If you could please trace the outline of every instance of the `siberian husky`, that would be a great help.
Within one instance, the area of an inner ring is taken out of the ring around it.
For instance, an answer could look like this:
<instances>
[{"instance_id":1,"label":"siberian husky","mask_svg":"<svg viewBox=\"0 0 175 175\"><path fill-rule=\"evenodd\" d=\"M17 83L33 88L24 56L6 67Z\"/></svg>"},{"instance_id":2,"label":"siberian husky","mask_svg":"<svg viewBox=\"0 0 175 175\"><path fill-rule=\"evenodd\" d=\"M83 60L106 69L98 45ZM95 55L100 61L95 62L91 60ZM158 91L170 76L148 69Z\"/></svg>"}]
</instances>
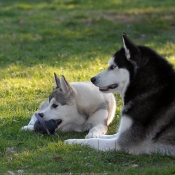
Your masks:
<instances>
[{"instance_id":1,"label":"siberian husky","mask_svg":"<svg viewBox=\"0 0 175 175\"><path fill-rule=\"evenodd\" d=\"M64 141L69 144L75 143L89 146L98 150L105 151L111 150L124 151L136 155L140 154L161 153L171 155L175 155L175 72L170 64L163 58L154 51L148 47L142 46L138 46L129 39L124 32L122 36L123 40L123 47L113 55L109 62L109 67L104 71L93 77L91 80L99 89L101 91L105 93L116 92L120 93L123 99L124 106L121 112L121 121L117 133L110 136L101 136L100 138L84 139L71 139Z\"/></svg>"},{"instance_id":2,"label":"siberian husky","mask_svg":"<svg viewBox=\"0 0 175 175\"><path fill-rule=\"evenodd\" d=\"M115 115L116 103L113 93L105 94L99 91L98 87L94 86L91 82L80 82L68 83L63 75L59 80L58 75L54 74L55 83L55 87L48 100L42 103L38 111L39 115L43 117L44 120L51 120L49 119L59 120L59 124L57 130L65 132L72 131L83 132L89 130L89 132L86 136L86 138L90 138L99 137L99 135L105 134L109 128L107 126L111 123ZM23 127L22 126L22 130L34 130L34 125L36 121L35 115L33 115L28 125Z\"/></svg>"}]
</instances>

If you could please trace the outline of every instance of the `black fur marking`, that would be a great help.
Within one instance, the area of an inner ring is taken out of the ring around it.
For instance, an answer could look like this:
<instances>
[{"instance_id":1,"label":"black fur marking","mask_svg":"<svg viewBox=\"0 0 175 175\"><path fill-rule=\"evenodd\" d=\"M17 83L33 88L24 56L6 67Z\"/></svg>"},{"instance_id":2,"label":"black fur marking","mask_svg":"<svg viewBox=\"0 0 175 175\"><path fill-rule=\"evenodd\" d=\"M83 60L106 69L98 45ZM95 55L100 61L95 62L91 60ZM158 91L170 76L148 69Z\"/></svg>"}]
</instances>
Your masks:
<instances>
[{"instance_id":1,"label":"black fur marking","mask_svg":"<svg viewBox=\"0 0 175 175\"><path fill-rule=\"evenodd\" d=\"M161 127L160 128L160 129L153 138L152 140L155 142L160 140L161 141L165 134L166 133L168 133L171 129L172 131L175 126L175 120L173 119L174 120L170 120L169 123L167 123ZM170 136L172 137L171 141L172 143L172 139L175 144L175 136ZM166 140L166 138L163 139ZM167 143L169 142L167 141L166 141Z\"/></svg>"},{"instance_id":2,"label":"black fur marking","mask_svg":"<svg viewBox=\"0 0 175 175\"><path fill-rule=\"evenodd\" d=\"M115 53L113 57L114 57L114 61L119 68L123 68L127 69L130 73L130 80L132 80L136 72L135 71L135 65L133 65L133 62L127 60L126 55L125 57L125 52L123 48L120 49L120 50Z\"/></svg>"}]
</instances>

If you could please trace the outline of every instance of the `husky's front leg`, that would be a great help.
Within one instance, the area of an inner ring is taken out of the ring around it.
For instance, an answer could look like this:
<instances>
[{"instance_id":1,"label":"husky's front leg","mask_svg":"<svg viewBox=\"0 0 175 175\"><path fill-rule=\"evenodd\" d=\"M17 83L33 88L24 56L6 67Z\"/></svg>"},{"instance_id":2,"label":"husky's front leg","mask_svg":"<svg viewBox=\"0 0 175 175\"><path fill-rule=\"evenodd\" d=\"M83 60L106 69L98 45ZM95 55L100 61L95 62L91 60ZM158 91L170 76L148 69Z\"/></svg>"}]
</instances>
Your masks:
<instances>
[{"instance_id":1,"label":"husky's front leg","mask_svg":"<svg viewBox=\"0 0 175 175\"><path fill-rule=\"evenodd\" d=\"M102 151L118 150L120 150L120 146L119 146L116 138L112 139L105 139L95 138L92 138L88 139L71 139L65 140L65 143L70 144L78 144L86 146L88 146L97 150Z\"/></svg>"},{"instance_id":2,"label":"husky's front leg","mask_svg":"<svg viewBox=\"0 0 175 175\"><path fill-rule=\"evenodd\" d=\"M34 129L34 125L37 119L36 118L34 114L33 114L30 121L27 126L23 126L21 129L21 130L28 131L33 131Z\"/></svg>"}]
</instances>

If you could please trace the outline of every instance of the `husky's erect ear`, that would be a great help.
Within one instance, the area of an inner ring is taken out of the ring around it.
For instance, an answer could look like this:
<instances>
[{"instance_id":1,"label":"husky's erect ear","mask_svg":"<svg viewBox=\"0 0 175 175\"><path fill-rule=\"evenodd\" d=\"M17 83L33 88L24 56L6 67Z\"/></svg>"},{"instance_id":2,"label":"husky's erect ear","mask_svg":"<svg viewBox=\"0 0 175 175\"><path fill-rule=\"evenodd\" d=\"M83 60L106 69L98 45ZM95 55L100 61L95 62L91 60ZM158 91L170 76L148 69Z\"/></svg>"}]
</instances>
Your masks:
<instances>
[{"instance_id":1,"label":"husky's erect ear","mask_svg":"<svg viewBox=\"0 0 175 175\"><path fill-rule=\"evenodd\" d=\"M124 31L122 35L123 39L123 47L125 51L126 58L129 60L131 59L131 57L139 52L139 48L128 38L125 32Z\"/></svg>"},{"instance_id":2,"label":"husky's erect ear","mask_svg":"<svg viewBox=\"0 0 175 175\"><path fill-rule=\"evenodd\" d=\"M58 77L56 73L54 73L54 78L55 84L54 85L54 89L60 88L60 79Z\"/></svg>"},{"instance_id":3,"label":"husky's erect ear","mask_svg":"<svg viewBox=\"0 0 175 175\"><path fill-rule=\"evenodd\" d=\"M61 89L63 92L64 93L68 95L70 95L72 91L72 87L70 85L66 80L64 76L62 74L60 81L60 85Z\"/></svg>"}]
</instances>

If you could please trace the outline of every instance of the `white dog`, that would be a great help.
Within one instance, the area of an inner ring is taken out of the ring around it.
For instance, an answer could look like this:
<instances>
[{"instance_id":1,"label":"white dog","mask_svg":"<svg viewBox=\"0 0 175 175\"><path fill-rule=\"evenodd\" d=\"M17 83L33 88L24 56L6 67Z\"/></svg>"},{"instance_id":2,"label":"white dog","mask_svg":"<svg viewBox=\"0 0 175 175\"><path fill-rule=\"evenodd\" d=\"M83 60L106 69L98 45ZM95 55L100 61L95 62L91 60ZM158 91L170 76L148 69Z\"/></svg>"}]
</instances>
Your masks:
<instances>
[{"instance_id":1,"label":"white dog","mask_svg":"<svg viewBox=\"0 0 175 175\"><path fill-rule=\"evenodd\" d=\"M59 119L59 124L57 130L65 132L72 131L83 132L89 130L89 132L85 138L93 138L106 133L108 129L108 125L112 122L115 113L116 105L115 99L112 93L106 94L99 91L98 87L94 86L91 82L80 82L68 83L63 76L59 79L55 73L55 88L49 97L49 99L41 104L39 109L37 112L42 116L44 120L48 120L53 119L58 121ZM36 121L35 115L33 115L28 125L23 127L22 126L22 130L34 130L34 125Z\"/></svg>"}]
</instances>

